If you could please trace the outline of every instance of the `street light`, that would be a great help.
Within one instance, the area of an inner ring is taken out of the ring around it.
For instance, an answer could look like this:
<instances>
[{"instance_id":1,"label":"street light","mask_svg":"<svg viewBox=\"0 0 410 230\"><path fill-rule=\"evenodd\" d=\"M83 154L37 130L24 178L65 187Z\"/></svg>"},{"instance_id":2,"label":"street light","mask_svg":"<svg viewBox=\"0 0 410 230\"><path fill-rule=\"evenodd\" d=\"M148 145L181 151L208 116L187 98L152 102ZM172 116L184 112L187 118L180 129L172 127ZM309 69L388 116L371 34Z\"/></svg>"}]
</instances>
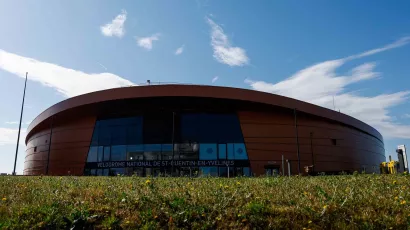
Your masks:
<instances>
[{"instance_id":1,"label":"street light","mask_svg":"<svg viewBox=\"0 0 410 230\"><path fill-rule=\"evenodd\" d=\"M16 151L15 156L14 166L12 175L16 175L16 165L18 153L19 142L20 136L21 127L23 111L24 105L25 95L27 79L28 72L26 72L25 82L23 94L23 98L22 103L21 112L19 126L17 141Z\"/></svg>"}]
</instances>

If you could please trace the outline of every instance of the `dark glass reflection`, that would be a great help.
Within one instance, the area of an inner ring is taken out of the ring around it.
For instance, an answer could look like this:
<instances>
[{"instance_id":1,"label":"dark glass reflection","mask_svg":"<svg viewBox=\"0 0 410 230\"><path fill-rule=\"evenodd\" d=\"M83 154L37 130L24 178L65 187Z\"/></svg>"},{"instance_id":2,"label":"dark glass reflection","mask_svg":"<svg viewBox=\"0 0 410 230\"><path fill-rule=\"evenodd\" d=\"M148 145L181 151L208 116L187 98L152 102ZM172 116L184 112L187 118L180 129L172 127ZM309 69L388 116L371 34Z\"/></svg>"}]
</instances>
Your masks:
<instances>
[{"instance_id":1,"label":"dark glass reflection","mask_svg":"<svg viewBox=\"0 0 410 230\"><path fill-rule=\"evenodd\" d=\"M163 160L248 160L247 154L238 118L235 114L184 113L176 115L173 122L173 113L161 112L140 116L97 120L94 130L88 155L87 162ZM85 169L84 174L89 175L114 175L121 174L147 176L149 175L156 176L161 174L191 176L195 175L204 176L251 176L250 167L215 167L172 167L144 168L140 167L130 168L92 169ZM174 142L172 146L173 125L175 125Z\"/></svg>"}]
</instances>

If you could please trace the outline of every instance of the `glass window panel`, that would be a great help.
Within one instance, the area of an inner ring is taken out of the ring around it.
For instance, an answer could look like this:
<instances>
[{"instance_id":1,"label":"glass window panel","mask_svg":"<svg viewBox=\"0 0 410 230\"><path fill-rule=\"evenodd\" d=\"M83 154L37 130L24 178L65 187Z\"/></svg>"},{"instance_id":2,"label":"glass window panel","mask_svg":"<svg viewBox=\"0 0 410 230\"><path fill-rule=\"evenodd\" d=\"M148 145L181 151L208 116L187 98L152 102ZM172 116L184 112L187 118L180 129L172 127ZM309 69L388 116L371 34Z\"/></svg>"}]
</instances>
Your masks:
<instances>
[{"instance_id":1,"label":"glass window panel","mask_svg":"<svg viewBox=\"0 0 410 230\"><path fill-rule=\"evenodd\" d=\"M103 176L108 176L109 174L109 169L103 169Z\"/></svg>"},{"instance_id":2,"label":"glass window panel","mask_svg":"<svg viewBox=\"0 0 410 230\"><path fill-rule=\"evenodd\" d=\"M218 147L219 159L225 159L227 158L226 151L227 153L227 148L226 144L219 144Z\"/></svg>"},{"instance_id":3,"label":"glass window panel","mask_svg":"<svg viewBox=\"0 0 410 230\"><path fill-rule=\"evenodd\" d=\"M144 160L160 160L161 158L161 144L148 144L144 145Z\"/></svg>"},{"instance_id":4,"label":"glass window panel","mask_svg":"<svg viewBox=\"0 0 410 230\"><path fill-rule=\"evenodd\" d=\"M144 159L144 146L142 145L131 145L127 146L127 160L131 161L142 160Z\"/></svg>"},{"instance_id":5,"label":"glass window panel","mask_svg":"<svg viewBox=\"0 0 410 230\"><path fill-rule=\"evenodd\" d=\"M200 169L202 176L218 176L218 167L200 167Z\"/></svg>"},{"instance_id":6,"label":"glass window panel","mask_svg":"<svg viewBox=\"0 0 410 230\"><path fill-rule=\"evenodd\" d=\"M103 172L103 169L98 169L97 172L97 176L102 176Z\"/></svg>"},{"instance_id":7,"label":"glass window panel","mask_svg":"<svg viewBox=\"0 0 410 230\"><path fill-rule=\"evenodd\" d=\"M198 150L198 148L199 144L195 143L177 143L176 146L177 151L179 154L179 159L184 160L195 160L199 159Z\"/></svg>"},{"instance_id":8,"label":"glass window panel","mask_svg":"<svg viewBox=\"0 0 410 230\"><path fill-rule=\"evenodd\" d=\"M199 159L202 160L216 160L217 158L217 151L216 144L200 144L199 151Z\"/></svg>"},{"instance_id":9,"label":"glass window panel","mask_svg":"<svg viewBox=\"0 0 410 230\"><path fill-rule=\"evenodd\" d=\"M101 145L109 145L111 144L110 139L111 139L110 130L109 128L105 127L106 128L101 128L99 129L98 144Z\"/></svg>"},{"instance_id":10,"label":"glass window panel","mask_svg":"<svg viewBox=\"0 0 410 230\"><path fill-rule=\"evenodd\" d=\"M168 112L158 112L154 113L144 114L143 129L143 142L148 144L167 143L172 142L172 135L173 117L172 113Z\"/></svg>"},{"instance_id":11,"label":"glass window panel","mask_svg":"<svg viewBox=\"0 0 410 230\"><path fill-rule=\"evenodd\" d=\"M161 152L172 152L172 144L162 144L161 150L163 151Z\"/></svg>"},{"instance_id":12,"label":"glass window panel","mask_svg":"<svg viewBox=\"0 0 410 230\"><path fill-rule=\"evenodd\" d=\"M227 145L228 158L229 160L233 160L235 159L234 150L234 144L230 143L228 144Z\"/></svg>"},{"instance_id":13,"label":"glass window panel","mask_svg":"<svg viewBox=\"0 0 410 230\"><path fill-rule=\"evenodd\" d=\"M116 146L112 146L111 149L111 161L122 161L126 159L126 145L118 145Z\"/></svg>"},{"instance_id":14,"label":"glass window panel","mask_svg":"<svg viewBox=\"0 0 410 230\"><path fill-rule=\"evenodd\" d=\"M125 168L110 168L109 175L111 176L124 175L125 171Z\"/></svg>"},{"instance_id":15,"label":"glass window panel","mask_svg":"<svg viewBox=\"0 0 410 230\"><path fill-rule=\"evenodd\" d=\"M144 145L128 145L127 148L127 152L143 152L144 150Z\"/></svg>"},{"instance_id":16,"label":"glass window panel","mask_svg":"<svg viewBox=\"0 0 410 230\"><path fill-rule=\"evenodd\" d=\"M104 146L104 154L103 161L110 161L110 148L111 148L110 146L106 146L105 148Z\"/></svg>"},{"instance_id":17,"label":"glass window panel","mask_svg":"<svg viewBox=\"0 0 410 230\"><path fill-rule=\"evenodd\" d=\"M95 176L96 174L96 169L91 169L91 176Z\"/></svg>"},{"instance_id":18,"label":"glass window panel","mask_svg":"<svg viewBox=\"0 0 410 230\"><path fill-rule=\"evenodd\" d=\"M112 126L110 127L111 131L111 145L125 145L126 143L126 126Z\"/></svg>"},{"instance_id":19,"label":"glass window panel","mask_svg":"<svg viewBox=\"0 0 410 230\"><path fill-rule=\"evenodd\" d=\"M219 176L222 177L227 177L227 168L229 167L219 167Z\"/></svg>"},{"instance_id":20,"label":"glass window panel","mask_svg":"<svg viewBox=\"0 0 410 230\"><path fill-rule=\"evenodd\" d=\"M183 142L188 140L195 141L202 143L216 143L243 142L243 138L241 129L239 121L236 114L214 114L199 113L195 114L181 114L181 136Z\"/></svg>"},{"instance_id":21,"label":"glass window panel","mask_svg":"<svg viewBox=\"0 0 410 230\"><path fill-rule=\"evenodd\" d=\"M161 152L161 148L162 148L161 144L145 144L144 147L144 151L147 152Z\"/></svg>"},{"instance_id":22,"label":"glass window panel","mask_svg":"<svg viewBox=\"0 0 410 230\"><path fill-rule=\"evenodd\" d=\"M142 134L142 126L138 125L134 125L126 127L126 132L127 144L131 145L134 144L141 144L143 143Z\"/></svg>"},{"instance_id":23,"label":"glass window panel","mask_svg":"<svg viewBox=\"0 0 410 230\"><path fill-rule=\"evenodd\" d=\"M249 167L244 167L243 170L244 176L251 176L251 171Z\"/></svg>"},{"instance_id":24,"label":"glass window panel","mask_svg":"<svg viewBox=\"0 0 410 230\"><path fill-rule=\"evenodd\" d=\"M234 145L235 159L238 160L244 160L248 159L247 153L246 151L245 144L241 143L235 143Z\"/></svg>"},{"instance_id":25,"label":"glass window panel","mask_svg":"<svg viewBox=\"0 0 410 230\"><path fill-rule=\"evenodd\" d=\"M161 159L164 160L172 160L173 158L172 152L162 152L162 154L160 155L162 155ZM174 154L175 156L175 153Z\"/></svg>"},{"instance_id":26,"label":"glass window panel","mask_svg":"<svg viewBox=\"0 0 410 230\"><path fill-rule=\"evenodd\" d=\"M236 167L235 170L235 176L243 176L243 168L241 167Z\"/></svg>"},{"instance_id":27,"label":"glass window panel","mask_svg":"<svg viewBox=\"0 0 410 230\"><path fill-rule=\"evenodd\" d=\"M103 146L98 146L98 149L97 162L101 162L103 159Z\"/></svg>"},{"instance_id":28,"label":"glass window panel","mask_svg":"<svg viewBox=\"0 0 410 230\"><path fill-rule=\"evenodd\" d=\"M87 162L97 162L98 147L92 146L91 148L90 146L89 152L87 158Z\"/></svg>"}]
</instances>

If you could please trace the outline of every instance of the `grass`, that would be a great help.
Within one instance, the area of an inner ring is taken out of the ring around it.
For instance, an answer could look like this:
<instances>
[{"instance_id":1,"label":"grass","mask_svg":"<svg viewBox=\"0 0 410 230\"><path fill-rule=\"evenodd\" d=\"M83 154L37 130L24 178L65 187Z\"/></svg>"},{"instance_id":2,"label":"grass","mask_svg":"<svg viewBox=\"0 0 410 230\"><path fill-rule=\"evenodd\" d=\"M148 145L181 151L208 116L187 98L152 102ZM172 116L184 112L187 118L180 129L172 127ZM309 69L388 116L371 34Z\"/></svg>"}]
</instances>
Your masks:
<instances>
[{"instance_id":1,"label":"grass","mask_svg":"<svg viewBox=\"0 0 410 230\"><path fill-rule=\"evenodd\" d=\"M93 228L114 229L133 229L137 228L148 229L184 229L188 228L199 229L314 229L410 229L410 175L345 175L340 176L248 178L164 178L112 177L16 177L6 176L0 177L0 228L9 229L71 229Z\"/></svg>"}]
</instances>

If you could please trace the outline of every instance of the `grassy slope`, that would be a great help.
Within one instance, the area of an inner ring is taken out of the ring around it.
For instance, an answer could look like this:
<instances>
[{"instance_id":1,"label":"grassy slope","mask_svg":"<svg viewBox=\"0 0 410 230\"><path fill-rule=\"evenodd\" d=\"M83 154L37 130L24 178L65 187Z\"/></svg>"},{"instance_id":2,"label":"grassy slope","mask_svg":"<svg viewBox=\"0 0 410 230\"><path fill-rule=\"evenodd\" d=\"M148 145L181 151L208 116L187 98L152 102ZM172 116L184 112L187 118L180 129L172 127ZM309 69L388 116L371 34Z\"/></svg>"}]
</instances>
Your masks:
<instances>
[{"instance_id":1,"label":"grassy slope","mask_svg":"<svg viewBox=\"0 0 410 230\"><path fill-rule=\"evenodd\" d=\"M112 177L0 177L0 227L13 229L40 228L94 227L99 228L122 228L126 229L143 228L229 228L312 229L390 229L407 229L410 225L410 175L358 175L353 176L288 177L270 178L162 178Z\"/></svg>"}]
</instances>

